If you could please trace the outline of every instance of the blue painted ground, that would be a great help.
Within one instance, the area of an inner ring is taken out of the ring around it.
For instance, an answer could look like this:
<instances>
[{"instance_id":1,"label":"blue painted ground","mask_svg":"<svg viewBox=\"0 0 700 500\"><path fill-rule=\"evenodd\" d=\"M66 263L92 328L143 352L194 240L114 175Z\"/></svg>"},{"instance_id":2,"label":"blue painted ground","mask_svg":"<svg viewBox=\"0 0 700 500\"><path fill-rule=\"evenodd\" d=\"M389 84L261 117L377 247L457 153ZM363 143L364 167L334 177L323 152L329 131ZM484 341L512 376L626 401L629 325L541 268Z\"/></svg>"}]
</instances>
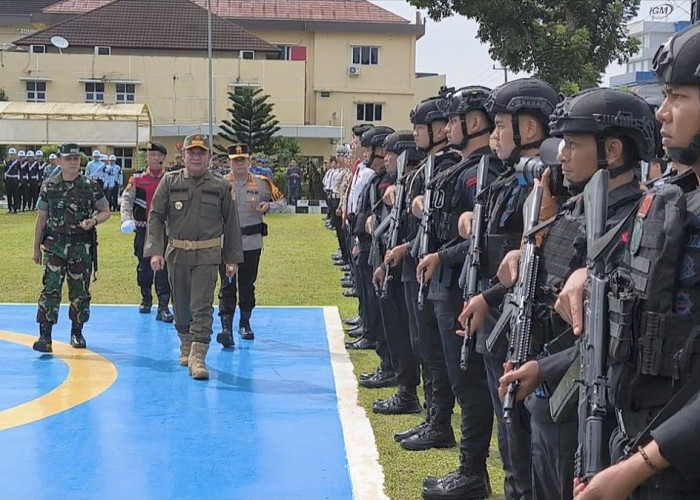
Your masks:
<instances>
[{"instance_id":1,"label":"blue painted ground","mask_svg":"<svg viewBox=\"0 0 700 500\"><path fill-rule=\"evenodd\" d=\"M138 313L136 307L93 306L92 317L84 331L88 346L117 365L118 379L104 394L77 407L41 421L0 432L0 498L65 499L150 499L178 498L275 499L350 499L352 494L322 308L257 308L253 316L254 341L243 341L236 335L236 349L224 351L214 342L207 358L211 381L194 382L177 362L178 342L173 327ZM0 341L0 411L44 394L61 383L69 370L59 359L39 359L37 353L21 345ZM0 305L0 330L35 335L35 305ZM53 339L68 342L69 321L64 308Z\"/></svg>"}]
</instances>

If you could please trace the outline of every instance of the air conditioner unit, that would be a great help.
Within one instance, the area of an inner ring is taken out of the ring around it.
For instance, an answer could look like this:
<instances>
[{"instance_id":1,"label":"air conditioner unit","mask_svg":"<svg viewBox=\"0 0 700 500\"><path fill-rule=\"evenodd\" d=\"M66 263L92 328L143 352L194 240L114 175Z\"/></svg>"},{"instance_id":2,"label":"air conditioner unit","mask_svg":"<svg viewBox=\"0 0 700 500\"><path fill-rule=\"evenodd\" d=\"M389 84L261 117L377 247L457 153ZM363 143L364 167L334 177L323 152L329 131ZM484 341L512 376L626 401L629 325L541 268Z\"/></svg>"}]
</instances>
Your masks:
<instances>
[{"instance_id":1,"label":"air conditioner unit","mask_svg":"<svg viewBox=\"0 0 700 500\"><path fill-rule=\"evenodd\" d=\"M361 72L361 67L358 65L350 65L348 68L348 74L354 76L356 76L360 74Z\"/></svg>"},{"instance_id":2,"label":"air conditioner unit","mask_svg":"<svg viewBox=\"0 0 700 500\"><path fill-rule=\"evenodd\" d=\"M239 53L239 59L252 60L255 56L255 52L251 50L240 50Z\"/></svg>"}]
</instances>

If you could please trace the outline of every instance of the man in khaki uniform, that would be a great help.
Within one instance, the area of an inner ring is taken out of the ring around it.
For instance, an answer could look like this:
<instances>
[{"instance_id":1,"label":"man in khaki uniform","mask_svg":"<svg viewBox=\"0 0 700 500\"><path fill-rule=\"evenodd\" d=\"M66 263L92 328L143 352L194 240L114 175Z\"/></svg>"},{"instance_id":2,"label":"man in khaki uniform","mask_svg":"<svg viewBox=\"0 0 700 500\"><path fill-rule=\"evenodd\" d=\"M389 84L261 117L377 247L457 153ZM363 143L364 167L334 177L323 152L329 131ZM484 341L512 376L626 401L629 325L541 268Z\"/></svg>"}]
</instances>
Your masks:
<instances>
[{"instance_id":1,"label":"man in khaki uniform","mask_svg":"<svg viewBox=\"0 0 700 500\"><path fill-rule=\"evenodd\" d=\"M209 379L205 362L212 332L214 292L220 263L225 263L226 276L233 278L243 258L242 242L237 209L230 193L230 186L226 180L208 170L209 150L204 137L197 134L186 137L183 146L185 169L167 174L158 186L151 204L144 256L150 257L151 268L156 271L168 266L176 328L181 342L180 365L189 367L190 375L195 379ZM163 241L166 222L167 242Z\"/></svg>"}]
</instances>

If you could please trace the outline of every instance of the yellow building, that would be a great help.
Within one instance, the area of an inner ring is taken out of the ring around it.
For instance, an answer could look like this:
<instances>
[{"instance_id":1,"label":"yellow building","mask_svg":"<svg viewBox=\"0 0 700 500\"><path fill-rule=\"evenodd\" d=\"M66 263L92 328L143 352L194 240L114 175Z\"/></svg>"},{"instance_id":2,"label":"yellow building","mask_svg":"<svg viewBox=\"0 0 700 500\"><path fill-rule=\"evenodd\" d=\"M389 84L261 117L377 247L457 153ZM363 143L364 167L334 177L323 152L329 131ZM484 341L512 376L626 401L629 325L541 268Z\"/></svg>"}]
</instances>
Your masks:
<instances>
[{"instance_id":1,"label":"yellow building","mask_svg":"<svg viewBox=\"0 0 700 500\"><path fill-rule=\"evenodd\" d=\"M349 140L351 126L361 121L409 129L408 111L418 101L436 93L445 76L415 74L415 47L425 28L418 18L414 24L369 2L353 0L276 0L256 1L212 0L213 64L213 119L216 134L220 122L228 117L231 103L226 94L242 86L260 87L269 96L281 128L279 135L299 138L305 156L326 156L334 152L334 143ZM84 103L147 103L152 117L152 136L174 150L184 135L194 132L208 133L208 60L206 56L207 0L27 0L20 2L9 0L0 3L0 38L2 62L0 85L12 101ZM83 144L112 152L112 145L108 136L101 144ZM121 147L116 151L125 159L134 152Z\"/></svg>"}]
</instances>

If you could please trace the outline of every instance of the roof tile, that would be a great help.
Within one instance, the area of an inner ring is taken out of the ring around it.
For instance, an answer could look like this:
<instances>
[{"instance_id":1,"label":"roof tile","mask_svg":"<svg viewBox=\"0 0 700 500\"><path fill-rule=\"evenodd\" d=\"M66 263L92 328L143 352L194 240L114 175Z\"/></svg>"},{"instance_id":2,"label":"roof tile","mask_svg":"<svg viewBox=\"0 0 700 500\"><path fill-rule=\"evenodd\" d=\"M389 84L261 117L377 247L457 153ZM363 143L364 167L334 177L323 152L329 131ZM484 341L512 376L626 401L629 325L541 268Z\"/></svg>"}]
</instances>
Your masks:
<instances>
[{"instance_id":1,"label":"roof tile","mask_svg":"<svg viewBox=\"0 0 700 500\"><path fill-rule=\"evenodd\" d=\"M15 45L49 44L52 36L59 35L67 39L71 45L80 47L107 46L125 48L207 50L207 11L189 0L168 0L166 9L163 4L152 0L112 0L95 9L57 24L47 29L15 41ZM278 48L229 21L212 15L212 50L230 51L239 50L253 50L265 52L277 52ZM92 0L81 0L84 4Z\"/></svg>"}]
</instances>

